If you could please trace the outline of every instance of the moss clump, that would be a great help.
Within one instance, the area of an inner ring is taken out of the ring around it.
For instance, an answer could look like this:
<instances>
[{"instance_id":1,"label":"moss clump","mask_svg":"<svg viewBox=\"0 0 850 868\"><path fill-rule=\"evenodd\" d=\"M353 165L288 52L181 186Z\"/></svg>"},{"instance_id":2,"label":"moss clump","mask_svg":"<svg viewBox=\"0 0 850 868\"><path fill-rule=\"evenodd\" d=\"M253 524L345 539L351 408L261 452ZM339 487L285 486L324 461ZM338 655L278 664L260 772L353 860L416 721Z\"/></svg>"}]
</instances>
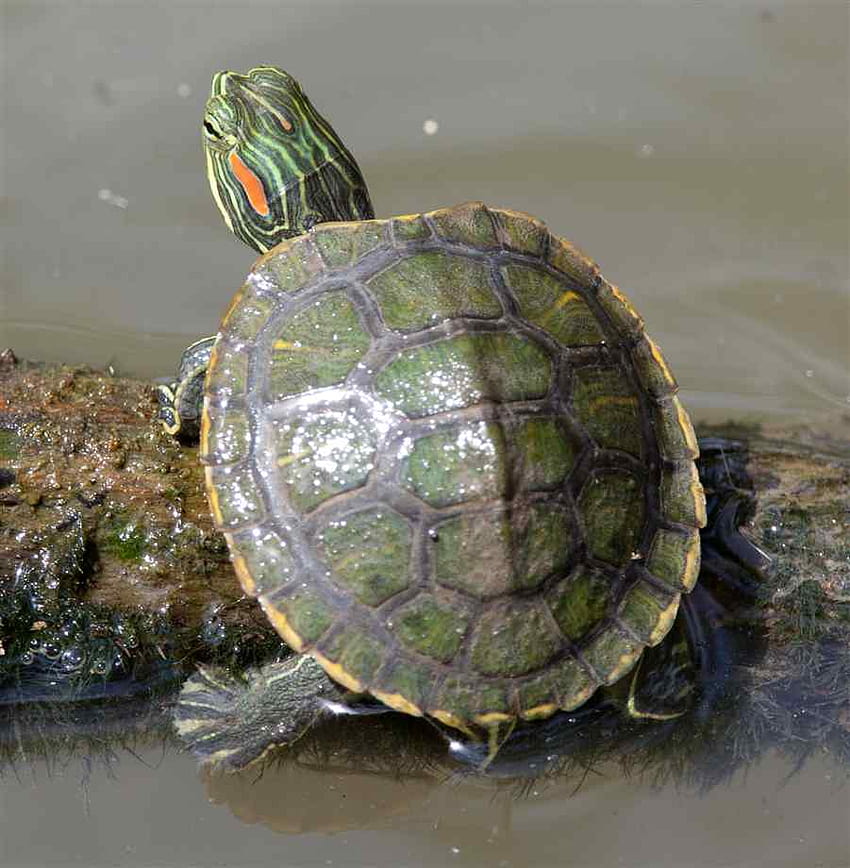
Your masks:
<instances>
[{"instance_id":1,"label":"moss clump","mask_svg":"<svg viewBox=\"0 0 850 868\"><path fill-rule=\"evenodd\" d=\"M118 519L113 522L105 528L98 541L98 546L101 553L126 562L140 562L146 550L146 532L144 528L133 522Z\"/></svg>"},{"instance_id":2,"label":"moss clump","mask_svg":"<svg viewBox=\"0 0 850 868\"><path fill-rule=\"evenodd\" d=\"M19 453L21 445L21 440L15 431L0 429L0 461L11 461L16 459Z\"/></svg>"}]
</instances>

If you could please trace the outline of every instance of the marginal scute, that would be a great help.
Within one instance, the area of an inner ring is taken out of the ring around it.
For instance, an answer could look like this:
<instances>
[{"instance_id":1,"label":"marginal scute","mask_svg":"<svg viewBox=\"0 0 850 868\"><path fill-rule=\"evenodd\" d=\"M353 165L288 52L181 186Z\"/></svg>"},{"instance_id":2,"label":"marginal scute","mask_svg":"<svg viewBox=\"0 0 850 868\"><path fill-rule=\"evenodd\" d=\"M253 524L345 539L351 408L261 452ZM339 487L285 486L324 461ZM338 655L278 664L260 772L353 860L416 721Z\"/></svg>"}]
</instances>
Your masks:
<instances>
[{"instance_id":1,"label":"marginal scute","mask_svg":"<svg viewBox=\"0 0 850 868\"><path fill-rule=\"evenodd\" d=\"M605 336L588 304L575 286L557 278L533 266L523 265L509 265L502 268L503 278L517 300L521 314L531 322L545 330L565 346L592 345L603 341Z\"/></svg>"},{"instance_id":2,"label":"marginal scute","mask_svg":"<svg viewBox=\"0 0 850 868\"><path fill-rule=\"evenodd\" d=\"M469 623L469 616L457 602L451 599L443 600L432 594L421 594L394 611L391 616L391 629L406 647L435 660L446 663L454 658L461 646Z\"/></svg>"},{"instance_id":3,"label":"marginal scute","mask_svg":"<svg viewBox=\"0 0 850 868\"><path fill-rule=\"evenodd\" d=\"M548 249L548 260L549 264L583 286L590 288L594 286L599 276L599 269L595 262L588 257L577 247L565 239L550 234Z\"/></svg>"},{"instance_id":4,"label":"marginal scute","mask_svg":"<svg viewBox=\"0 0 850 868\"><path fill-rule=\"evenodd\" d=\"M545 256L548 239L548 231L544 223L530 215L521 212L503 211L491 211L497 226L497 234L504 249L541 258Z\"/></svg>"},{"instance_id":5,"label":"marginal scute","mask_svg":"<svg viewBox=\"0 0 850 868\"><path fill-rule=\"evenodd\" d=\"M392 229L392 233L395 246L399 246L407 242L424 240L430 237L431 232L422 215L416 214L411 215L405 215L394 218L390 221Z\"/></svg>"},{"instance_id":6,"label":"marginal scute","mask_svg":"<svg viewBox=\"0 0 850 868\"><path fill-rule=\"evenodd\" d=\"M231 544L240 553L235 560L236 571L247 593L253 596L272 593L295 579L297 574L297 569L288 543L276 532L263 527L255 527L231 533Z\"/></svg>"},{"instance_id":7,"label":"marginal scute","mask_svg":"<svg viewBox=\"0 0 850 868\"><path fill-rule=\"evenodd\" d=\"M426 346L402 352L375 377L376 391L409 417L421 417L448 410L470 406L486 400L501 402L538 399L546 394L551 383L552 364L545 352L528 338L506 333L476 333L440 340Z\"/></svg>"},{"instance_id":8,"label":"marginal scute","mask_svg":"<svg viewBox=\"0 0 850 868\"><path fill-rule=\"evenodd\" d=\"M520 717L524 720L538 720L548 718L558 710L558 691L560 686L556 677L552 672L547 670L543 675L523 680L517 690Z\"/></svg>"},{"instance_id":9,"label":"marginal scute","mask_svg":"<svg viewBox=\"0 0 850 868\"><path fill-rule=\"evenodd\" d=\"M429 667L420 665L402 656L402 659L387 661L376 675L370 687L371 694L392 708L416 716L421 715L427 701L433 690L435 673Z\"/></svg>"},{"instance_id":10,"label":"marginal scute","mask_svg":"<svg viewBox=\"0 0 850 868\"><path fill-rule=\"evenodd\" d=\"M324 658L337 666L352 679L362 684L369 684L383 661L386 650L380 638L374 636L359 623L354 623L332 632L320 642L316 649ZM342 683L344 676L340 679L340 673L333 672Z\"/></svg>"},{"instance_id":11,"label":"marginal scute","mask_svg":"<svg viewBox=\"0 0 850 868\"><path fill-rule=\"evenodd\" d=\"M631 632L646 645L654 646L665 636L671 627L677 611L680 597L678 593L665 593L644 581L636 581L626 592L620 602L618 610L621 621L625 623Z\"/></svg>"},{"instance_id":12,"label":"marginal scute","mask_svg":"<svg viewBox=\"0 0 850 868\"><path fill-rule=\"evenodd\" d=\"M257 262L252 273L262 275L260 283L266 283L270 291L289 293L300 289L324 270L324 263L306 235L282 243L274 248Z\"/></svg>"},{"instance_id":13,"label":"marginal scute","mask_svg":"<svg viewBox=\"0 0 850 868\"><path fill-rule=\"evenodd\" d=\"M387 505L347 515L330 522L320 535L319 549L332 573L333 581L343 588L353 593L358 600L368 606L377 606L408 586L410 579L411 532L407 521Z\"/></svg>"},{"instance_id":14,"label":"marginal scute","mask_svg":"<svg viewBox=\"0 0 850 868\"><path fill-rule=\"evenodd\" d=\"M670 460L686 460L693 461L699 454L697 439L689 417L679 398L675 395L658 403L654 409L654 424L659 450L661 457Z\"/></svg>"},{"instance_id":15,"label":"marginal scute","mask_svg":"<svg viewBox=\"0 0 850 868\"><path fill-rule=\"evenodd\" d=\"M610 623L598 635L582 648L582 655L585 661L599 677L603 684L610 685L618 680L629 671L636 662L645 646L615 624Z\"/></svg>"},{"instance_id":16,"label":"marginal scute","mask_svg":"<svg viewBox=\"0 0 850 868\"><path fill-rule=\"evenodd\" d=\"M336 268L354 264L363 256L382 245L384 241L384 221L373 220L350 223L319 224L312 229L311 237L321 257L329 268Z\"/></svg>"},{"instance_id":17,"label":"marginal scute","mask_svg":"<svg viewBox=\"0 0 850 868\"><path fill-rule=\"evenodd\" d=\"M275 592L260 595L260 600L267 614L275 612L279 619L284 619L287 627L282 634L285 640L290 641L286 633L297 636L300 641L300 647L295 646L298 651L306 645L313 645L331 627L337 615L322 595L305 583L301 583L285 592Z\"/></svg>"},{"instance_id":18,"label":"marginal scute","mask_svg":"<svg viewBox=\"0 0 850 868\"><path fill-rule=\"evenodd\" d=\"M247 286L238 296L239 302L231 305L221 323L221 330L227 333L228 339L235 343L254 341L275 309L275 303L272 298L258 295L252 287Z\"/></svg>"},{"instance_id":19,"label":"marginal scute","mask_svg":"<svg viewBox=\"0 0 850 868\"><path fill-rule=\"evenodd\" d=\"M584 530L584 537L592 556L615 566L625 566L637 548L644 519L644 506L641 486L637 478L626 470L609 469L597 471L588 479L581 492L578 503L578 508Z\"/></svg>"},{"instance_id":20,"label":"marginal scute","mask_svg":"<svg viewBox=\"0 0 850 868\"><path fill-rule=\"evenodd\" d=\"M437 538L434 544L435 577L440 584L480 599L487 599L504 594L533 590L554 574L564 569L576 549L576 531L565 507L547 503L525 505L515 502L511 511L500 510L450 517L437 526Z\"/></svg>"},{"instance_id":21,"label":"marginal scute","mask_svg":"<svg viewBox=\"0 0 850 868\"><path fill-rule=\"evenodd\" d=\"M597 444L602 448L622 450L639 459L643 456L646 446L643 441L640 425L640 409L638 399L632 387L619 368L587 366L574 371L572 401L577 417Z\"/></svg>"},{"instance_id":22,"label":"marginal scute","mask_svg":"<svg viewBox=\"0 0 850 868\"><path fill-rule=\"evenodd\" d=\"M205 390L208 395L227 401L232 398L246 396L248 389L248 353L235 349L219 338L212 351L206 378Z\"/></svg>"},{"instance_id":23,"label":"marginal scute","mask_svg":"<svg viewBox=\"0 0 850 868\"><path fill-rule=\"evenodd\" d=\"M374 465L377 449L377 434L367 412L356 405L342 407L318 405L314 408L305 408L300 415L276 421L272 424L275 447L275 479L296 509L306 511L312 509L330 497L363 485Z\"/></svg>"},{"instance_id":24,"label":"marginal scute","mask_svg":"<svg viewBox=\"0 0 850 868\"><path fill-rule=\"evenodd\" d=\"M704 527L706 523L705 497L696 466L692 461L680 461L663 468L661 478L661 510L668 521L680 523L693 527Z\"/></svg>"},{"instance_id":25,"label":"marginal scute","mask_svg":"<svg viewBox=\"0 0 850 868\"><path fill-rule=\"evenodd\" d=\"M491 215L483 202L472 201L453 207L430 212L429 217L438 235L450 242L465 244L478 250L493 249L500 247Z\"/></svg>"},{"instance_id":26,"label":"marginal scute","mask_svg":"<svg viewBox=\"0 0 850 868\"><path fill-rule=\"evenodd\" d=\"M625 295L617 288L603 279L598 286L596 296L598 301L603 309L623 336L635 340L643 334L644 322Z\"/></svg>"},{"instance_id":27,"label":"marginal scute","mask_svg":"<svg viewBox=\"0 0 850 868\"><path fill-rule=\"evenodd\" d=\"M251 437L248 418L244 410L231 406L226 409L221 409L213 416L206 415L202 424L199 457L203 464L230 464L239 462L248 457L251 445Z\"/></svg>"},{"instance_id":28,"label":"marginal scute","mask_svg":"<svg viewBox=\"0 0 850 868\"><path fill-rule=\"evenodd\" d=\"M501 316L503 309L488 284L488 270L482 263L436 250L430 250L412 254L392 264L367 281L367 285L379 306L385 323L391 329L406 333L437 325L445 320L463 317L486 319L494 319ZM428 287L428 305L423 305L423 287Z\"/></svg>"},{"instance_id":29,"label":"marginal scute","mask_svg":"<svg viewBox=\"0 0 850 868\"><path fill-rule=\"evenodd\" d=\"M657 529L653 538L646 561L646 569L654 576L675 590L688 592L693 588L699 571L700 557L699 532L697 529L684 529L678 530Z\"/></svg>"},{"instance_id":30,"label":"marginal scute","mask_svg":"<svg viewBox=\"0 0 850 868\"><path fill-rule=\"evenodd\" d=\"M632 349L640 382L644 389L655 398L663 398L675 393L678 387L676 382L659 347L648 336L644 336Z\"/></svg>"},{"instance_id":31,"label":"marginal scute","mask_svg":"<svg viewBox=\"0 0 850 868\"><path fill-rule=\"evenodd\" d=\"M431 701L429 713L450 725L456 726L458 722L471 723L475 717L484 713L508 713L512 710L509 695L506 689L497 683L485 682L478 677L451 672L446 678ZM455 723L450 723L449 719L454 719Z\"/></svg>"},{"instance_id":32,"label":"marginal scute","mask_svg":"<svg viewBox=\"0 0 850 868\"><path fill-rule=\"evenodd\" d=\"M471 644L471 663L476 670L484 675L508 677L519 676L541 668L562 648L563 642L550 618L537 601L514 598L509 605L505 602L493 602L481 614L475 627Z\"/></svg>"},{"instance_id":33,"label":"marginal scute","mask_svg":"<svg viewBox=\"0 0 850 868\"><path fill-rule=\"evenodd\" d=\"M591 695L598 685L584 666L571 656L553 665L540 675L522 679L518 689L518 699L520 707L520 717L525 720L536 720L548 717L559 709L569 711L579 706Z\"/></svg>"},{"instance_id":34,"label":"marginal scute","mask_svg":"<svg viewBox=\"0 0 850 868\"><path fill-rule=\"evenodd\" d=\"M209 466L205 469L206 480L211 510L218 526L223 529L232 529L259 522L265 518L265 508L257 480L247 463L235 465Z\"/></svg>"},{"instance_id":35,"label":"marginal scute","mask_svg":"<svg viewBox=\"0 0 850 868\"><path fill-rule=\"evenodd\" d=\"M351 302L342 290L325 292L310 306L286 320L272 343L267 386L269 400L275 401L313 389L340 384L370 346L371 339L362 326Z\"/></svg>"}]
</instances>

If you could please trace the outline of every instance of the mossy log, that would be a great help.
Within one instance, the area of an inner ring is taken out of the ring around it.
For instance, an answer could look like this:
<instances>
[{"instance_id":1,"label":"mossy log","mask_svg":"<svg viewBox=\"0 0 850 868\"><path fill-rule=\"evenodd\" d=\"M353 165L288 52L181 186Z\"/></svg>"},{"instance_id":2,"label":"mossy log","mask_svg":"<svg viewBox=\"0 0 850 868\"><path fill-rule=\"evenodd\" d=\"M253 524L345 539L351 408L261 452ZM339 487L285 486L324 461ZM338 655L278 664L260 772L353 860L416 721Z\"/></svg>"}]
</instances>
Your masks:
<instances>
[{"instance_id":1,"label":"mossy log","mask_svg":"<svg viewBox=\"0 0 850 868\"><path fill-rule=\"evenodd\" d=\"M40 661L54 673L105 679L137 672L141 663L233 657L237 663L267 652L277 641L255 605L243 597L231 569L224 540L211 523L195 448L180 445L157 424L155 390L149 383L81 367L45 366L18 361L8 350L0 356L0 691L4 674ZM23 690L23 697L32 699L32 690Z\"/></svg>"}]
</instances>

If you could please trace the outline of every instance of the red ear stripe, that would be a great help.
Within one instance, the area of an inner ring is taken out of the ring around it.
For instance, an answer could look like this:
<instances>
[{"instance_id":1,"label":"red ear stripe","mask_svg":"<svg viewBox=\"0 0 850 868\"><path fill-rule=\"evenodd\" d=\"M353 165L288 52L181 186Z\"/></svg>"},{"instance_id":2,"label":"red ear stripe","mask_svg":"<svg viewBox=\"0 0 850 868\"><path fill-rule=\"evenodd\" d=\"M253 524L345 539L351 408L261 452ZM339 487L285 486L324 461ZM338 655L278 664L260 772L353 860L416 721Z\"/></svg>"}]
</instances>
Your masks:
<instances>
[{"instance_id":1,"label":"red ear stripe","mask_svg":"<svg viewBox=\"0 0 850 868\"><path fill-rule=\"evenodd\" d=\"M233 152L229 156L229 163L234 174L245 192L251 206L255 212L262 216L267 216L269 212L269 206L260 179L244 162L237 153Z\"/></svg>"}]
</instances>

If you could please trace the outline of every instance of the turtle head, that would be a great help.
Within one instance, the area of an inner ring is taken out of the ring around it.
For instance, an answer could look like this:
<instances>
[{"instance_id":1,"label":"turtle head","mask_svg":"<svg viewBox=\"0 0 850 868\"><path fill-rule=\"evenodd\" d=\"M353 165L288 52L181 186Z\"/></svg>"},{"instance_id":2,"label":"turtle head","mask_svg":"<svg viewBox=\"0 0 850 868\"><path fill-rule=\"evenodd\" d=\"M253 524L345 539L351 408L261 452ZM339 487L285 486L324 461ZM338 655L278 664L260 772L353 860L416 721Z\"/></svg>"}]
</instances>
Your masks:
<instances>
[{"instance_id":1,"label":"turtle head","mask_svg":"<svg viewBox=\"0 0 850 868\"><path fill-rule=\"evenodd\" d=\"M215 73L203 120L203 135L208 178L213 196L229 228L244 242L261 253L287 238L302 234L319 222L371 219L374 214L363 177L354 158L325 119L317 112L295 79L283 70L270 66L260 66L244 74L227 71Z\"/></svg>"}]
</instances>

